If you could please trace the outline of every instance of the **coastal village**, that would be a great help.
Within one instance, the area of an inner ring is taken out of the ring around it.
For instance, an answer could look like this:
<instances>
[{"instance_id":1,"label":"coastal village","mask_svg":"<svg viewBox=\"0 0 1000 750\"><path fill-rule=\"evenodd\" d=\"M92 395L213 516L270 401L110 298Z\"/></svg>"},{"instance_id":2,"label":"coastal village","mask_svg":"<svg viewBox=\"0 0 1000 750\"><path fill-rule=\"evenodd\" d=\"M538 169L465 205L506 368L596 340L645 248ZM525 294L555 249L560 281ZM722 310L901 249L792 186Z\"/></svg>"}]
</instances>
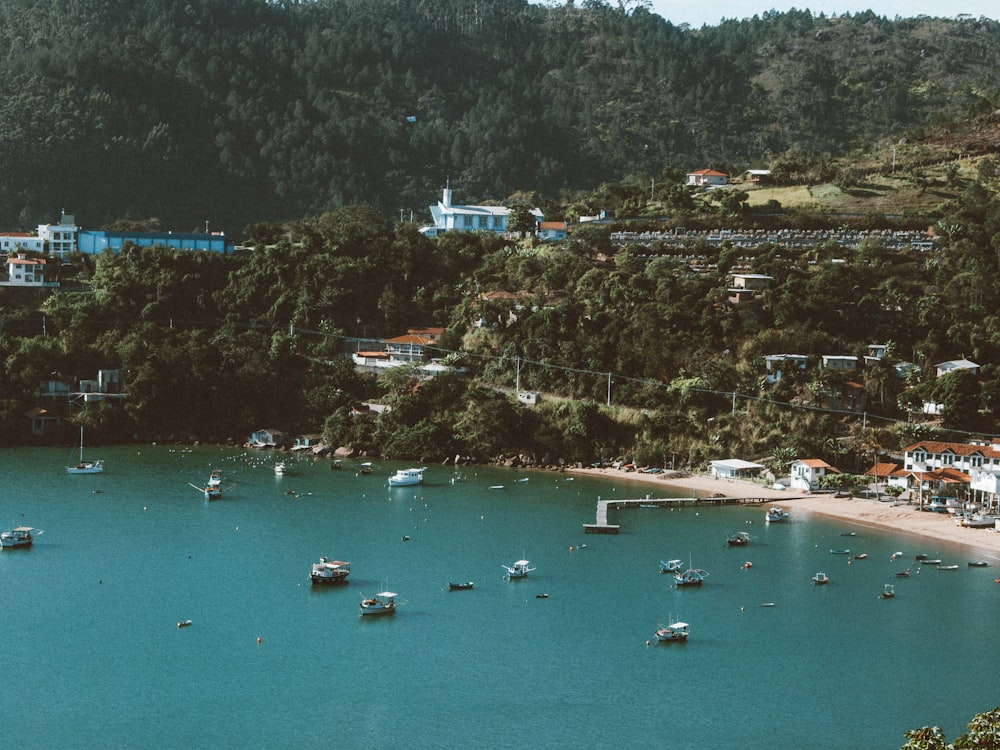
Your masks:
<instances>
[{"instance_id":1,"label":"coastal village","mask_svg":"<svg viewBox=\"0 0 1000 750\"><path fill-rule=\"evenodd\" d=\"M961 524L994 528L1000 509L1000 445L986 440L966 443L922 441L906 447L896 459L879 455L864 474L867 484L852 490L955 515ZM124 246L158 247L191 252L233 253L238 248L221 232L192 233L86 230L77 225L75 216L62 212L58 223L39 225L36 234L0 232L0 253L6 254L7 277L0 286L51 289L59 287L57 264L79 254L119 253ZM933 247L933 237L922 232L788 231L714 230L700 233L683 230L666 233L613 232L610 240L618 245L672 251L702 243L751 248L764 241L787 247L804 247L833 242L848 250L864 240L874 240L895 251L921 252ZM889 344L870 344L864 357L840 353L827 353L817 358L795 353L772 353L762 357L766 381L773 385L789 374L817 367L840 375L839 382L823 395L824 406L863 414L866 407L861 379L865 369L885 357ZM449 363L438 345L445 328L423 326L383 340L352 340L354 350L346 353L360 371L377 372L401 366L416 367L424 378L462 369ZM55 379L39 383L39 404L25 414L34 435L44 435L77 409L90 403L113 407L127 397L127 386L118 370L99 370L94 379L70 383ZM837 493L842 470L819 458L799 457L777 472L750 458L719 458L702 467L708 477L750 480L767 487L801 493ZM440 201L428 208L434 223L419 230L428 238L451 232L507 234L511 209L499 206L453 204L451 188L445 188ZM246 445L324 455L337 447L322 445L321 436L310 434L287 436L277 429L262 429L249 436ZM752 304L756 296L770 288L774 278L742 270L738 263L727 277L727 296L730 305ZM565 222L546 222L540 210L532 208L533 235L545 242L563 242L574 229ZM725 187L730 176L711 169L688 173L688 184L708 189ZM938 363L937 378L961 371L977 373L980 365L965 358ZM522 408L532 408L544 394L515 387L516 397ZM905 378L917 368L914 363L895 361L892 372L896 378ZM375 403L359 404L358 417L376 416L388 407ZM617 460L616 469L651 473L668 472L668 467L636 467ZM687 260L694 273L714 270L702 256L690 255ZM926 419L941 415L944 406L937 402L924 402L921 411ZM519 302L515 296L505 295L510 307L508 323L517 320ZM744 178L757 184L768 179L766 172L758 170ZM581 217L580 225L609 220L604 216ZM483 298L503 299L503 294L486 291Z\"/></svg>"}]
</instances>

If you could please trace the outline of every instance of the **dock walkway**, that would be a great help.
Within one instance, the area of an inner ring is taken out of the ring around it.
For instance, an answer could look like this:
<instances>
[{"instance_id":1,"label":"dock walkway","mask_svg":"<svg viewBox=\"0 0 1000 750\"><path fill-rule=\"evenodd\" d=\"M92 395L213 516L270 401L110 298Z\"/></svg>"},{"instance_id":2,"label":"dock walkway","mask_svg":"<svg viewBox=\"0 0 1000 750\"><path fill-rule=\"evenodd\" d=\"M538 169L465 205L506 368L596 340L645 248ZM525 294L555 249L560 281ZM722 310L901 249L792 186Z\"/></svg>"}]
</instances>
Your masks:
<instances>
[{"instance_id":1,"label":"dock walkway","mask_svg":"<svg viewBox=\"0 0 1000 750\"><path fill-rule=\"evenodd\" d=\"M598 500L596 514L596 522L583 524L584 533L619 534L620 525L608 523L608 510L613 509L653 508L716 505L755 504L775 501L775 498L713 497L653 498L649 496L641 499L630 499Z\"/></svg>"}]
</instances>

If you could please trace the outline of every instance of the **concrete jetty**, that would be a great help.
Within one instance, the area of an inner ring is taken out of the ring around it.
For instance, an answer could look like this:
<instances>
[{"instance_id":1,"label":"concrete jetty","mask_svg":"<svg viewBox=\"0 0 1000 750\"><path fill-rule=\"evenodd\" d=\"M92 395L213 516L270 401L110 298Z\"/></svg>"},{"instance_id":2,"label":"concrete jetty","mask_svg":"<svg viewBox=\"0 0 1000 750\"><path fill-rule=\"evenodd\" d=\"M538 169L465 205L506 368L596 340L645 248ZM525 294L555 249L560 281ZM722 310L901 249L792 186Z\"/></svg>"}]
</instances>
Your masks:
<instances>
[{"instance_id":1,"label":"concrete jetty","mask_svg":"<svg viewBox=\"0 0 1000 750\"><path fill-rule=\"evenodd\" d=\"M748 504L772 502L775 498L714 497L653 498L649 496L639 499L619 499L607 500L599 499L597 503L596 522L583 524L584 533L619 534L620 525L608 523L608 509L620 509L678 507L713 505Z\"/></svg>"}]
</instances>

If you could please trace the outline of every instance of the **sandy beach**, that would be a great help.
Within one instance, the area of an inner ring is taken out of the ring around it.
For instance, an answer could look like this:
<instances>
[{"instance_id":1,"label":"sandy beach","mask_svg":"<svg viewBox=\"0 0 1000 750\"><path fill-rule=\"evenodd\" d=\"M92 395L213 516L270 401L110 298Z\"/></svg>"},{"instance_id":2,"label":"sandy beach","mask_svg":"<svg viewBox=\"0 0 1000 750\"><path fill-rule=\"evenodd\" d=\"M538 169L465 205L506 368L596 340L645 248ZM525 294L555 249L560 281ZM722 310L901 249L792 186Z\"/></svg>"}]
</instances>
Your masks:
<instances>
[{"instance_id":1,"label":"sandy beach","mask_svg":"<svg viewBox=\"0 0 1000 750\"><path fill-rule=\"evenodd\" d=\"M700 497L719 495L728 497L761 498L787 509L794 519L796 513L814 513L841 520L847 525L875 527L948 545L962 545L969 559L987 559L991 564L1000 564L1000 533L990 529L975 529L957 526L950 514L920 512L914 504L898 501L857 498L839 498L826 494L803 495L796 491L776 489L748 481L721 479L708 475L691 475L670 473L644 474L609 468L578 468L565 470L570 473L637 483L636 496L655 495L655 487L668 488L673 492L688 490Z\"/></svg>"}]
</instances>

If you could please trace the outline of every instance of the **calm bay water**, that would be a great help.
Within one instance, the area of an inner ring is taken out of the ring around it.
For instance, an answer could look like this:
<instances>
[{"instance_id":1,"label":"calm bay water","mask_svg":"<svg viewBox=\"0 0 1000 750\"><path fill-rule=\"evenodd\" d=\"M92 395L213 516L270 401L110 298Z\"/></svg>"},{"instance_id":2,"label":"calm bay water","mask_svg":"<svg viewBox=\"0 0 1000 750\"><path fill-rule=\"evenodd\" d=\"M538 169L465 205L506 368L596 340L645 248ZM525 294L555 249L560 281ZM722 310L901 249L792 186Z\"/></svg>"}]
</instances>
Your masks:
<instances>
[{"instance_id":1,"label":"calm bay water","mask_svg":"<svg viewBox=\"0 0 1000 750\"><path fill-rule=\"evenodd\" d=\"M1 627L8 665L0 711L31 747L506 748L899 748L904 730L933 723L954 738L975 714L998 705L988 640L996 625L1000 595L996 568L966 568L966 551L880 532L814 520L766 526L760 507L612 510L620 536L583 535L582 524L593 522L597 498L644 496L649 487L561 475L477 467L453 484L449 468L430 466L423 487L388 488L384 479L402 464L380 464L372 476L357 476L354 462L332 472L327 461L298 460L291 476L275 477L272 455L224 449L151 447L92 450L88 457L106 459L105 475L69 477L63 451L23 449L0 452L0 526L27 524L43 531L32 549L0 552ZM348 585L315 590L308 582L309 564L324 555L353 563ZM702 589L677 589L658 571L658 560L677 557L710 572ZM399 612L386 618L359 618L359 600L386 587L399 593ZM203 483L211 468L222 468L233 486L220 501L208 502L187 483ZM657 644L652 631L672 617L692 624L688 643ZM538 569L526 580L506 581L500 565L525 557ZM955 572L920 569L913 556L921 551L960 565ZM751 531L749 548L727 548L724 539L737 530ZM870 555L865 561L828 553L844 547ZM475 580L471 591L448 591L447 581ZM814 588L809 578L822 569L832 583ZM878 598L886 582L896 584L896 599ZM915 575L899 580L892 573L908 565Z\"/></svg>"}]
</instances>

